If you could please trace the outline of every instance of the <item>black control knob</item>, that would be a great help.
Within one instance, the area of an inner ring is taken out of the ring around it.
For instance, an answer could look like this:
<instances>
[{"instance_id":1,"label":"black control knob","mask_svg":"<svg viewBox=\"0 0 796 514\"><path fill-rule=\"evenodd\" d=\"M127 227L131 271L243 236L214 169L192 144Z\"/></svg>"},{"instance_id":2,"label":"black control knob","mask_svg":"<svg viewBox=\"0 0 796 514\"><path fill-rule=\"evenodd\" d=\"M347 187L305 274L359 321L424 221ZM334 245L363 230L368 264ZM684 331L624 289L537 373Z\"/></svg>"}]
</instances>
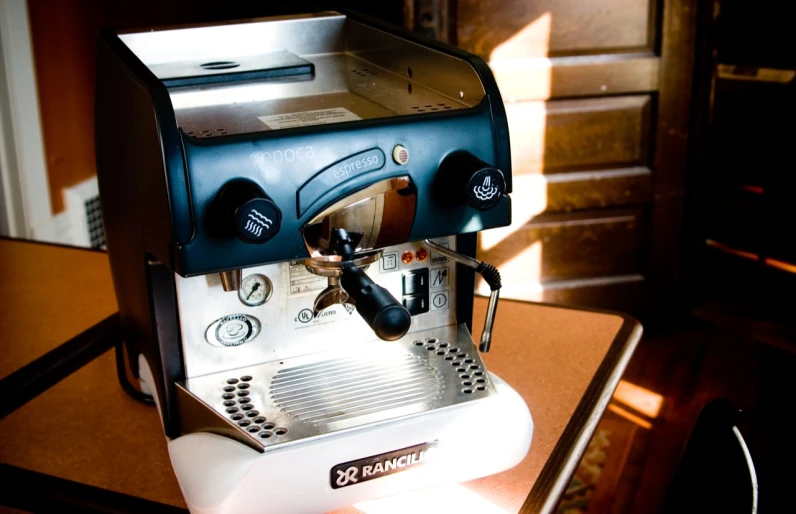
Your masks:
<instances>
[{"instance_id":1,"label":"black control knob","mask_svg":"<svg viewBox=\"0 0 796 514\"><path fill-rule=\"evenodd\" d=\"M467 151L457 151L449 155L443 160L434 182L434 192L435 200L444 205L466 204L478 210L487 210L497 205L506 191L506 182L503 173L498 169L482 161Z\"/></svg>"},{"instance_id":2,"label":"black control knob","mask_svg":"<svg viewBox=\"0 0 796 514\"><path fill-rule=\"evenodd\" d=\"M216 200L216 207L214 214L221 217L221 222L228 234L231 229L243 242L255 244L265 243L277 234L281 225L281 211L257 184L251 181L242 179L230 182L224 185Z\"/></svg>"}]
</instances>

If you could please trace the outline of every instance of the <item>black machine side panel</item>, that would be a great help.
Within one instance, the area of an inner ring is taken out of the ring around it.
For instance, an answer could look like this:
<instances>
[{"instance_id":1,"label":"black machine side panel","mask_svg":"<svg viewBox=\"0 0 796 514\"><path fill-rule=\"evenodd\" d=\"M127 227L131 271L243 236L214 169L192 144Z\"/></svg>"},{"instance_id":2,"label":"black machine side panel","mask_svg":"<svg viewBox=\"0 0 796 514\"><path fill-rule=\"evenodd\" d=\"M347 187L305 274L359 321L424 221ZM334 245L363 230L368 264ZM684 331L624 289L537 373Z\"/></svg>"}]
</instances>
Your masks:
<instances>
[{"instance_id":1,"label":"black machine side panel","mask_svg":"<svg viewBox=\"0 0 796 514\"><path fill-rule=\"evenodd\" d=\"M133 353L143 353L152 369L167 435L176 437L176 421L170 413L176 413L174 383L183 374L179 333L175 333L176 327L168 334L159 331L150 300L156 295L163 295L163 303L176 296L172 272L168 281L161 276L157 288L152 288L147 260L160 260L168 269L173 267L172 248L173 232L169 222L171 218L168 200L167 176L164 162L163 143L150 91L134 77L101 37L98 46L96 86L95 122L98 178L108 252L125 341ZM177 323L177 313L172 309L173 323Z\"/></svg>"}]
</instances>

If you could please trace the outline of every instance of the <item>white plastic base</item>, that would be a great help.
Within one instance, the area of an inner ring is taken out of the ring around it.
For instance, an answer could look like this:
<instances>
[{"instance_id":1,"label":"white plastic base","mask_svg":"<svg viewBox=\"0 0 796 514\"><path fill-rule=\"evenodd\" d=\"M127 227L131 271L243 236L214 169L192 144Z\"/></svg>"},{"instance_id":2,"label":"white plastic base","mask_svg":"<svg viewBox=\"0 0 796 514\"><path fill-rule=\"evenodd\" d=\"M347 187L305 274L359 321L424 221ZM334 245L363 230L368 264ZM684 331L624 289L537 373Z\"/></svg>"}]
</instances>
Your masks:
<instances>
[{"instance_id":1,"label":"white plastic base","mask_svg":"<svg viewBox=\"0 0 796 514\"><path fill-rule=\"evenodd\" d=\"M287 514L292 513L318 514L366 500L421 488L468 480L507 470L522 461L529 449L533 430L533 423L525 401L499 377L491 376L499 395L404 420L390 422L339 435L331 435L323 439L262 454L229 438L207 433L188 434L169 442L169 452L174 469L189 508L193 513L224 513L255 512ZM331 488L330 473L334 465L437 440L438 448L424 463L394 474L337 489Z\"/></svg>"},{"instance_id":2,"label":"white plastic base","mask_svg":"<svg viewBox=\"0 0 796 514\"><path fill-rule=\"evenodd\" d=\"M431 412L413 418L387 422L345 433L261 453L231 439L208 433L192 433L170 441L168 446L173 468L191 513L233 513L248 512L290 514L295 513L318 514L367 500L413 490L469 480L507 470L521 462L529 451L533 430L533 421L524 400L498 376L490 375L498 394L485 399ZM394 474L336 489L331 488L331 469L336 465L436 440L438 447L423 463ZM141 358L143 380L150 378L145 361Z\"/></svg>"}]
</instances>

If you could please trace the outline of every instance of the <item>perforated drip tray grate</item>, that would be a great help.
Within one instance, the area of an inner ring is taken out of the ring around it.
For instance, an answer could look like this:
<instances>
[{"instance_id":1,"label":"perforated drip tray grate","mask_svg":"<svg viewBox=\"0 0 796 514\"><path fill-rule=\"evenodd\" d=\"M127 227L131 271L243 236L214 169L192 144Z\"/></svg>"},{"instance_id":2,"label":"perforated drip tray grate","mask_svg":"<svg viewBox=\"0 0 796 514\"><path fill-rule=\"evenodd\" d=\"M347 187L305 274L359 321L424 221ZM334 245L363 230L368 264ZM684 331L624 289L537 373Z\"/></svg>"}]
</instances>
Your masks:
<instances>
[{"instance_id":1,"label":"perforated drip tray grate","mask_svg":"<svg viewBox=\"0 0 796 514\"><path fill-rule=\"evenodd\" d=\"M465 325L410 334L397 342L370 342L355 349L307 355L189 379L179 385L183 431L208 430L230 435L254 447L265 450L279 445L374 423L413 415L487 397L495 392Z\"/></svg>"}]
</instances>

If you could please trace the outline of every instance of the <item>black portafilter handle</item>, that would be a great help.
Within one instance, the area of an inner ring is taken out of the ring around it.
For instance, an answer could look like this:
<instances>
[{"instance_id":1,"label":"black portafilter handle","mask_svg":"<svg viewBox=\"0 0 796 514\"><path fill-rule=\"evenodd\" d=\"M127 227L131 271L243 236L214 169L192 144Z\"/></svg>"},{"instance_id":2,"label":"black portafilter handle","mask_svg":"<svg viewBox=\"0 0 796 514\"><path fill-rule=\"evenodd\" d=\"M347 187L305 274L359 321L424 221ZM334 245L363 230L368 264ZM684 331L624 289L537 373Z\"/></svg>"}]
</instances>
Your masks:
<instances>
[{"instance_id":1,"label":"black portafilter handle","mask_svg":"<svg viewBox=\"0 0 796 514\"><path fill-rule=\"evenodd\" d=\"M366 323L371 327L379 338L389 341L397 340L405 335L411 326L411 317L407 309L385 288L374 283L364 270L352 265L348 267L344 267L341 272L340 285L355 302L357 310ZM330 248L345 261L353 260L353 255L356 247L355 234L350 234L343 229L336 229L331 233Z\"/></svg>"},{"instance_id":2,"label":"black portafilter handle","mask_svg":"<svg viewBox=\"0 0 796 514\"><path fill-rule=\"evenodd\" d=\"M348 295L354 299L358 312L379 338L389 341L397 340L405 335L411 326L411 317L407 309L403 307L387 289L374 283L363 269L351 266L342 270L341 285Z\"/></svg>"}]
</instances>

